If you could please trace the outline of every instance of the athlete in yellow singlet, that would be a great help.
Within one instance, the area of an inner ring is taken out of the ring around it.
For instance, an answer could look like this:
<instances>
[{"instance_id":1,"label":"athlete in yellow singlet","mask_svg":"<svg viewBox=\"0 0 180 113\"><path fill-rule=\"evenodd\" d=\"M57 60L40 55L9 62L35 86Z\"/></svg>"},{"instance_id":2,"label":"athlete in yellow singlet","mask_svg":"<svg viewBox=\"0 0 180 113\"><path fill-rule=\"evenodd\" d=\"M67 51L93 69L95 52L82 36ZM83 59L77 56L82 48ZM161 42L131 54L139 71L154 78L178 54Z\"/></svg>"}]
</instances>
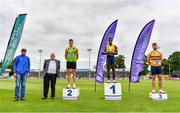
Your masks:
<instances>
[{"instance_id":1,"label":"athlete in yellow singlet","mask_svg":"<svg viewBox=\"0 0 180 113\"><path fill-rule=\"evenodd\" d=\"M163 60L162 54L159 50L158 52L158 47L157 43L153 43L152 46L153 50L148 54L147 59L148 62L151 67L151 72L152 78L151 76L152 80L152 93L155 93L155 82L156 76L158 77L159 91L159 93L165 93L162 88L162 71L161 67L162 63L162 58Z\"/></svg>"},{"instance_id":2,"label":"athlete in yellow singlet","mask_svg":"<svg viewBox=\"0 0 180 113\"><path fill-rule=\"evenodd\" d=\"M110 83L110 69L112 69L113 81L113 83L116 83L115 78L115 55L119 54L118 53L117 46L113 44L112 43L112 39L110 36L109 41L110 42L106 45L104 53L107 55L106 63L107 65L107 75L108 81L106 82Z\"/></svg>"}]
</instances>

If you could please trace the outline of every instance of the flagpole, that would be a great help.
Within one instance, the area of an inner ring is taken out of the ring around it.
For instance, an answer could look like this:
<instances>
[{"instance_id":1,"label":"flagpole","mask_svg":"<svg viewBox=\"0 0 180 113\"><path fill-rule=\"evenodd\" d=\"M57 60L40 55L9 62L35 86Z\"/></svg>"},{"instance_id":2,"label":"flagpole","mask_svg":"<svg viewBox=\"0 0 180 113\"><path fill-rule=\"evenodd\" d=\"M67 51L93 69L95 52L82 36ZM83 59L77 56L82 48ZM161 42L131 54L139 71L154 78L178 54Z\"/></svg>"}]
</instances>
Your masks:
<instances>
[{"instance_id":1,"label":"flagpole","mask_svg":"<svg viewBox=\"0 0 180 113\"><path fill-rule=\"evenodd\" d=\"M129 85L128 90L130 94L130 77L129 79L129 83L128 87Z\"/></svg>"},{"instance_id":2,"label":"flagpole","mask_svg":"<svg viewBox=\"0 0 180 113\"><path fill-rule=\"evenodd\" d=\"M130 90L131 90L131 69L130 69L130 75L129 75L129 85L128 85L128 91L130 93ZM132 61L131 61L131 68L132 68ZM133 54L134 54L134 51L133 51ZM134 59L132 58L132 59ZM133 57L133 56L132 57Z\"/></svg>"},{"instance_id":3,"label":"flagpole","mask_svg":"<svg viewBox=\"0 0 180 113\"><path fill-rule=\"evenodd\" d=\"M96 93L96 75L95 77L95 89L94 89Z\"/></svg>"}]
</instances>

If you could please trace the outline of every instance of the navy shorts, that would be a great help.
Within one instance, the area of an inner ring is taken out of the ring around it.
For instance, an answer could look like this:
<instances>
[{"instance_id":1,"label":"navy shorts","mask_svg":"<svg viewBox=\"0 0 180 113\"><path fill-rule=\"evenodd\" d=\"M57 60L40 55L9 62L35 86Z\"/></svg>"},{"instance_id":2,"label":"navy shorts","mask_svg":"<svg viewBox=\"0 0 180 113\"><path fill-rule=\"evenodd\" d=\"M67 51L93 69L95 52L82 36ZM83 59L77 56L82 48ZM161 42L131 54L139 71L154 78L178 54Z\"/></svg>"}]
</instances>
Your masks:
<instances>
[{"instance_id":1,"label":"navy shorts","mask_svg":"<svg viewBox=\"0 0 180 113\"><path fill-rule=\"evenodd\" d=\"M151 75L153 75L162 74L162 70L161 66L151 66Z\"/></svg>"},{"instance_id":2,"label":"navy shorts","mask_svg":"<svg viewBox=\"0 0 180 113\"><path fill-rule=\"evenodd\" d=\"M106 62L107 64L114 65L115 63L115 58L113 57L107 57Z\"/></svg>"}]
</instances>

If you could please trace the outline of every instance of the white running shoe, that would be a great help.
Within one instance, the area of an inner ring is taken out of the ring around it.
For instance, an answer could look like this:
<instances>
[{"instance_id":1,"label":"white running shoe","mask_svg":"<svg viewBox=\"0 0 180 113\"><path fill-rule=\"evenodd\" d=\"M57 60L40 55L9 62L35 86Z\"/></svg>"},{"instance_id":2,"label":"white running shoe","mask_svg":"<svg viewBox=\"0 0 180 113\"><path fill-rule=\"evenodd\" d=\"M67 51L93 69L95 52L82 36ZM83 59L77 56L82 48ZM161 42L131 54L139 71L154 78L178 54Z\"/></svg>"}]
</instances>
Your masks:
<instances>
[{"instance_id":1,"label":"white running shoe","mask_svg":"<svg viewBox=\"0 0 180 113\"><path fill-rule=\"evenodd\" d=\"M153 88L152 93L155 93L155 89L154 90Z\"/></svg>"},{"instance_id":2,"label":"white running shoe","mask_svg":"<svg viewBox=\"0 0 180 113\"><path fill-rule=\"evenodd\" d=\"M71 88L70 84L67 84L69 85L65 88L70 89Z\"/></svg>"},{"instance_id":3,"label":"white running shoe","mask_svg":"<svg viewBox=\"0 0 180 113\"><path fill-rule=\"evenodd\" d=\"M113 80L113 83L116 83L116 80Z\"/></svg>"},{"instance_id":4,"label":"white running shoe","mask_svg":"<svg viewBox=\"0 0 180 113\"><path fill-rule=\"evenodd\" d=\"M159 93L161 93L165 94L165 91L161 89L160 91L159 89Z\"/></svg>"}]
</instances>

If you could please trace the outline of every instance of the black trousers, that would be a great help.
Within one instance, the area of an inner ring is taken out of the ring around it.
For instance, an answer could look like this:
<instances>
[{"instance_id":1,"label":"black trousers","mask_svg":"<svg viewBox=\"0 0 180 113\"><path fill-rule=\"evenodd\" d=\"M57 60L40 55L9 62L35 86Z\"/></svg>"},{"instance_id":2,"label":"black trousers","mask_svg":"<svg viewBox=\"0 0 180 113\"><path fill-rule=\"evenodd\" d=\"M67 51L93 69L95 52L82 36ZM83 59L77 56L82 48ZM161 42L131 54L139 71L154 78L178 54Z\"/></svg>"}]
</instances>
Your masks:
<instances>
[{"instance_id":1,"label":"black trousers","mask_svg":"<svg viewBox=\"0 0 180 113\"><path fill-rule=\"evenodd\" d=\"M57 74L46 74L44 77L44 89L43 94L45 98L48 97L49 84L51 83L51 97L55 97L55 90L56 80Z\"/></svg>"}]
</instances>

